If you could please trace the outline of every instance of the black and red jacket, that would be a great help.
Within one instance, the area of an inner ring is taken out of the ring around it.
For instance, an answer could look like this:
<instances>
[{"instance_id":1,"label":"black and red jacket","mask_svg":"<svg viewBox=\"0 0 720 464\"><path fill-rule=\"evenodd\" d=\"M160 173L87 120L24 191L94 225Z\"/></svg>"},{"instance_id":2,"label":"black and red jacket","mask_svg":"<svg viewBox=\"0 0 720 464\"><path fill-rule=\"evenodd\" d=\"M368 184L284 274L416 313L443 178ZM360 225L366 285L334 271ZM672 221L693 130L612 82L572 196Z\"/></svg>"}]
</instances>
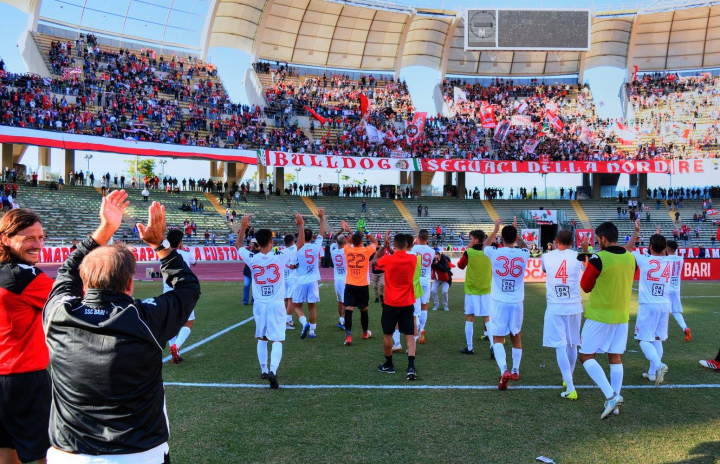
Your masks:
<instances>
[{"instance_id":1,"label":"black and red jacket","mask_svg":"<svg viewBox=\"0 0 720 464\"><path fill-rule=\"evenodd\" d=\"M49 361L49 355L45 340L42 322L42 310L52 288L53 281L39 269L33 266L6 262L0 264L0 375L16 374L43 370L47 368Z\"/></svg>"}]
</instances>

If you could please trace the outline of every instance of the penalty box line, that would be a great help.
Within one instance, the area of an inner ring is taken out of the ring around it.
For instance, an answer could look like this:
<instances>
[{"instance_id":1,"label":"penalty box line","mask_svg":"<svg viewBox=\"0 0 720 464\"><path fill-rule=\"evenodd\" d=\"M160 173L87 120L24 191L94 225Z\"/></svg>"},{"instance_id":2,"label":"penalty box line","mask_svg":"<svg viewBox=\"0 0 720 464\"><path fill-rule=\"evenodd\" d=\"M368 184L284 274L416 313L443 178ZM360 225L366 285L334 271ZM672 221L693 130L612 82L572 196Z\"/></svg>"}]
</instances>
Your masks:
<instances>
[{"instance_id":1,"label":"penalty box line","mask_svg":"<svg viewBox=\"0 0 720 464\"><path fill-rule=\"evenodd\" d=\"M251 321L254 320L254 316L252 316L240 322L226 328L206 338L191 345L186 348L179 350L179 355L190 351L226 333ZM167 356L162 359L163 364L171 360L173 356Z\"/></svg>"},{"instance_id":2,"label":"penalty box line","mask_svg":"<svg viewBox=\"0 0 720 464\"><path fill-rule=\"evenodd\" d=\"M343 390L348 389L373 390L497 390L497 385L362 385L358 384L338 385L295 385L289 384L280 386L284 389L330 390L335 389ZM165 386L208 388L256 389L269 388L269 384L237 383L208 383L186 382L164 382ZM622 390L667 389L700 389L704 388L715 389L720 389L720 384L670 384L657 387L653 385L624 385ZM560 390L564 388L558 385L531 385L527 386L509 386L507 390ZM576 385L575 389L596 389L599 387L588 385Z\"/></svg>"}]
</instances>

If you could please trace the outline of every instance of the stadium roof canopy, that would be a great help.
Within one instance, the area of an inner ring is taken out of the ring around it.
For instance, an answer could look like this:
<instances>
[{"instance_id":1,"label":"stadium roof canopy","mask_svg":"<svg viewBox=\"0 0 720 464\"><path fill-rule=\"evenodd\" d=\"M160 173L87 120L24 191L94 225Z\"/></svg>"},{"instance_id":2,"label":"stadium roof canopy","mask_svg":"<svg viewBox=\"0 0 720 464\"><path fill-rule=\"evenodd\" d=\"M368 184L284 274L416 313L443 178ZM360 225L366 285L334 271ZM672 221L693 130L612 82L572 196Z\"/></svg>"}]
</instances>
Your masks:
<instances>
[{"instance_id":1,"label":"stadium roof canopy","mask_svg":"<svg viewBox=\"0 0 720 464\"><path fill-rule=\"evenodd\" d=\"M603 12L596 6L592 25L590 52L486 51L463 51L464 22L460 11L422 8L409 0L392 0L385 2L373 0L334 1L320 0L0 0L30 12L35 11L40 20L64 26L195 50L205 56L209 47L231 47L250 54L253 58L287 62L298 65L378 71L397 71L406 66L419 65L439 69L442 73L472 75L552 75L580 73L585 69L607 65L625 68L636 65L642 70L685 69L720 66L720 5L715 6L716 1L675 0L658 0L636 4L632 8L621 10L619 3L602 5L616 10Z\"/></svg>"}]
</instances>

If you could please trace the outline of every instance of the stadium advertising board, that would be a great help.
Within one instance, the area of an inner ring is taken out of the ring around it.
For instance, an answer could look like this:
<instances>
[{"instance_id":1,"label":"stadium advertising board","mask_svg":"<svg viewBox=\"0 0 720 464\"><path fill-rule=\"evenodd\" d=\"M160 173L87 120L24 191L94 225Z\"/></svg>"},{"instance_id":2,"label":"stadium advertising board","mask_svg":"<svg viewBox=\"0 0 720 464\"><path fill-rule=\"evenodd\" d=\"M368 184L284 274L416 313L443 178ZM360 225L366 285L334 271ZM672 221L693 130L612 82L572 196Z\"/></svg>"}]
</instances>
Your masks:
<instances>
[{"instance_id":1,"label":"stadium advertising board","mask_svg":"<svg viewBox=\"0 0 720 464\"><path fill-rule=\"evenodd\" d=\"M266 166L273 167L311 167L335 169L383 170L388 171L421 171L421 160L414 158L408 159L390 158L359 157L292 153L265 150L265 160Z\"/></svg>"},{"instance_id":2,"label":"stadium advertising board","mask_svg":"<svg viewBox=\"0 0 720 464\"><path fill-rule=\"evenodd\" d=\"M110 138L54 132L3 126L0 132L0 143L13 143L26 145L97 152L104 152L140 156L150 156L214 160L232 162L239 162L253 165L257 164L257 156L255 150L241 150L172 144Z\"/></svg>"},{"instance_id":3,"label":"stadium advertising board","mask_svg":"<svg viewBox=\"0 0 720 464\"><path fill-rule=\"evenodd\" d=\"M536 223L540 225L544 225L557 224L557 210L530 210L529 212L532 218Z\"/></svg>"}]
</instances>

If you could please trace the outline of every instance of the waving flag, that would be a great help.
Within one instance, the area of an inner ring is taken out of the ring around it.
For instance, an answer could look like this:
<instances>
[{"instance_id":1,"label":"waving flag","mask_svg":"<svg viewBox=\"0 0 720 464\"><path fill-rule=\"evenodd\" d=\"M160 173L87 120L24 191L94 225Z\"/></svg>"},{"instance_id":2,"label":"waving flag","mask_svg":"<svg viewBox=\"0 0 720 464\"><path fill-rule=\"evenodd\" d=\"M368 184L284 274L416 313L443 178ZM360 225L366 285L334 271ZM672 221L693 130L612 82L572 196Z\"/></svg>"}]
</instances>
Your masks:
<instances>
[{"instance_id":1,"label":"waving flag","mask_svg":"<svg viewBox=\"0 0 720 464\"><path fill-rule=\"evenodd\" d=\"M523 152L527 154L531 154L534 153L539 143L539 139L529 139L527 140L526 140L523 146Z\"/></svg>"},{"instance_id":2,"label":"waving flag","mask_svg":"<svg viewBox=\"0 0 720 464\"><path fill-rule=\"evenodd\" d=\"M497 124L495 117L494 106L492 105L484 105L481 109L480 116L482 128L496 128Z\"/></svg>"},{"instance_id":3,"label":"waving flag","mask_svg":"<svg viewBox=\"0 0 720 464\"><path fill-rule=\"evenodd\" d=\"M634 128L617 122L617 130L616 132L619 140L622 145L632 145L636 138L636 132Z\"/></svg>"},{"instance_id":4,"label":"waving flag","mask_svg":"<svg viewBox=\"0 0 720 464\"><path fill-rule=\"evenodd\" d=\"M525 112L527 110L528 106L527 102L524 100L516 100L513 105L513 109L517 111L517 112L521 114Z\"/></svg>"},{"instance_id":5,"label":"waving flag","mask_svg":"<svg viewBox=\"0 0 720 464\"><path fill-rule=\"evenodd\" d=\"M369 143L382 143L384 140L385 134L381 132L374 126L365 122L365 129L367 133Z\"/></svg>"},{"instance_id":6,"label":"waving flag","mask_svg":"<svg viewBox=\"0 0 720 464\"><path fill-rule=\"evenodd\" d=\"M370 105L369 100L367 96L363 94L360 94L360 102L361 114L363 118L367 113Z\"/></svg>"},{"instance_id":7,"label":"waving flag","mask_svg":"<svg viewBox=\"0 0 720 464\"><path fill-rule=\"evenodd\" d=\"M560 131L564 128L564 124L560 117L551 111L547 110L545 114L545 118L556 131Z\"/></svg>"},{"instance_id":8,"label":"waving flag","mask_svg":"<svg viewBox=\"0 0 720 464\"><path fill-rule=\"evenodd\" d=\"M510 132L510 124L508 120L503 120L496 129L494 137L494 140L500 143L504 142Z\"/></svg>"},{"instance_id":9,"label":"waving flag","mask_svg":"<svg viewBox=\"0 0 720 464\"><path fill-rule=\"evenodd\" d=\"M454 102L457 103L464 101L467 101L467 93L458 87L454 87Z\"/></svg>"},{"instance_id":10,"label":"waving flag","mask_svg":"<svg viewBox=\"0 0 720 464\"><path fill-rule=\"evenodd\" d=\"M307 111L324 126L324 125L327 121L327 119L321 116L314 110L308 106L304 106L304 109Z\"/></svg>"},{"instance_id":11,"label":"waving flag","mask_svg":"<svg viewBox=\"0 0 720 464\"><path fill-rule=\"evenodd\" d=\"M408 124L406 121L406 134L408 143L413 143L416 139L420 138L423 133L425 124L427 117L427 113L417 112L419 113L415 113L412 123Z\"/></svg>"}]
</instances>

